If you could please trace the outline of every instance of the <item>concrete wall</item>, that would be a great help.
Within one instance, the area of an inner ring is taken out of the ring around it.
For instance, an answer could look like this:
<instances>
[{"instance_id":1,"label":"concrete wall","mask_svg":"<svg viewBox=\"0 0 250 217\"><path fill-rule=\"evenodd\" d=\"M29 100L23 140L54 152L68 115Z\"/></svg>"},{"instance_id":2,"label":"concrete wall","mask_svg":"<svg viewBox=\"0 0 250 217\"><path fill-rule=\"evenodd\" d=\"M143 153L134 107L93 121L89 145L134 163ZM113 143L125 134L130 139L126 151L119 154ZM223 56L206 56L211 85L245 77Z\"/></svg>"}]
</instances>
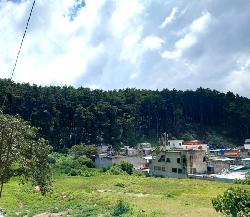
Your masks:
<instances>
[{"instance_id":1,"label":"concrete wall","mask_svg":"<svg viewBox=\"0 0 250 217\"><path fill-rule=\"evenodd\" d=\"M175 150L177 151L170 150L172 151L161 152L155 156L153 158L150 164L150 174L157 176L167 177L180 178L186 178L188 174L202 174L207 173L207 164L205 160L206 152L201 150Z\"/></svg>"},{"instance_id":2,"label":"concrete wall","mask_svg":"<svg viewBox=\"0 0 250 217\"><path fill-rule=\"evenodd\" d=\"M133 164L134 165L134 169L139 169L144 168L145 164L146 164L146 160L140 157L134 156L128 157L118 156L114 156L112 157L97 157L94 164L96 168L109 168L113 166L113 164L118 163L120 163L122 161L127 161Z\"/></svg>"},{"instance_id":3,"label":"concrete wall","mask_svg":"<svg viewBox=\"0 0 250 217\"><path fill-rule=\"evenodd\" d=\"M179 178L186 178L187 176L186 170L185 169L183 165L182 155L180 151L171 151L167 152L161 152L153 158L149 166L150 170L150 174L156 176L166 177ZM179 159L181 160L177 162L177 159Z\"/></svg>"},{"instance_id":4,"label":"concrete wall","mask_svg":"<svg viewBox=\"0 0 250 217\"><path fill-rule=\"evenodd\" d=\"M188 150L186 154L187 160L187 172L190 174L196 173L197 174L202 174L207 173L207 168L206 155L206 151L202 150Z\"/></svg>"},{"instance_id":5,"label":"concrete wall","mask_svg":"<svg viewBox=\"0 0 250 217\"><path fill-rule=\"evenodd\" d=\"M230 162L222 161L211 161L213 162L209 162L209 166L213 167L214 169L214 173L219 173L223 170L226 169L230 169Z\"/></svg>"}]
</instances>

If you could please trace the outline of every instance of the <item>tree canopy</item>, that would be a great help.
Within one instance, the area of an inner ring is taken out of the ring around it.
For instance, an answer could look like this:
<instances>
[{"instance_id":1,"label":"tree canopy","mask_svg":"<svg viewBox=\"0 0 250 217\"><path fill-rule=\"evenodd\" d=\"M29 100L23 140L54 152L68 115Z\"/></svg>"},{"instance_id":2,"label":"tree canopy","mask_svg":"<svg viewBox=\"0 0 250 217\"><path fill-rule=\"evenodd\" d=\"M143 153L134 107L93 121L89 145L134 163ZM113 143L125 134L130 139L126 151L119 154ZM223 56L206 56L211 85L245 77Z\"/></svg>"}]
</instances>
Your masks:
<instances>
[{"instance_id":1,"label":"tree canopy","mask_svg":"<svg viewBox=\"0 0 250 217\"><path fill-rule=\"evenodd\" d=\"M0 102L3 102L5 96L7 96L5 103L4 112L13 115L19 114L24 119L31 122L35 126L39 128L39 134L46 139L53 145L55 150L61 150L77 144L96 144L107 143L116 146L123 144L134 145L138 142L142 141L157 142L159 137L160 133L167 132L171 138L202 139L211 143L225 145L232 142L240 145L243 144L245 138L250 137L250 100L231 93L221 93L215 90L199 88L195 91L189 90L183 91L163 89L162 91L154 90L127 89L107 91L99 90L93 90L81 87L76 89L70 86L59 87L55 86L43 87L35 85L14 83L9 80L0 80Z\"/></svg>"},{"instance_id":2,"label":"tree canopy","mask_svg":"<svg viewBox=\"0 0 250 217\"><path fill-rule=\"evenodd\" d=\"M37 130L29 125L29 123L23 120L17 116L5 115L0 113L0 196L1 198L4 183L8 181L12 176L16 175L20 175L24 178L23 180L31 179L34 186L39 186L42 194L44 194L50 191L52 182L51 177L51 173L50 166L48 162L48 156L51 150L51 147L47 141L43 139L38 139L36 135Z\"/></svg>"}]
</instances>

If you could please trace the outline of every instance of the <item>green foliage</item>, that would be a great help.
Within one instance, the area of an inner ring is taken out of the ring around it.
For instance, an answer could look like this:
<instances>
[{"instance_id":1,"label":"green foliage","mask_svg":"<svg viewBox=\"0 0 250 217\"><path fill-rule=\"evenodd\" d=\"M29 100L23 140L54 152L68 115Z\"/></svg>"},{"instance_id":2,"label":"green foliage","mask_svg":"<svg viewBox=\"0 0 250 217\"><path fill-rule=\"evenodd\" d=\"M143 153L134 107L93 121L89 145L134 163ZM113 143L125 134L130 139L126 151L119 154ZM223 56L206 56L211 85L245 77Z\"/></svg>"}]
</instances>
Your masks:
<instances>
[{"instance_id":1,"label":"green foliage","mask_svg":"<svg viewBox=\"0 0 250 217\"><path fill-rule=\"evenodd\" d=\"M33 180L33 185L35 186L39 186L41 191L42 195L44 195L48 192L52 191L52 174L51 167L49 163L49 155L52 150L52 148L47 141L43 139L39 139L37 143L36 142L35 147L33 150L32 157L33 159L31 168Z\"/></svg>"},{"instance_id":2,"label":"green foliage","mask_svg":"<svg viewBox=\"0 0 250 217\"><path fill-rule=\"evenodd\" d=\"M120 200L115 204L114 209L112 213L112 216L121 216L130 212L131 210L131 209L128 203L125 202L121 200Z\"/></svg>"},{"instance_id":3,"label":"green foliage","mask_svg":"<svg viewBox=\"0 0 250 217\"><path fill-rule=\"evenodd\" d=\"M109 170L108 169L106 173L112 175L126 175L127 173L121 169L122 168L118 165L113 165Z\"/></svg>"},{"instance_id":4,"label":"green foliage","mask_svg":"<svg viewBox=\"0 0 250 217\"><path fill-rule=\"evenodd\" d=\"M133 173L133 164L127 161L121 161L118 165L121 169L130 175Z\"/></svg>"},{"instance_id":5,"label":"green foliage","mask_svg":"<svg viewBox=\"0 0 250 217\"><path fill-rule=\"evenodd\" d=\"M75 158L78 158L82 156L87 156L89 158L94 155L98 153L98 148L94 145L89 145L79 144L81 145L76 145L72 146L70 150L69 149L69 154Z\"/></svg>"},{"instance_id":6,"label":"green foliage","mask_svg":"<svg viewBox=\"0 0 250 217\"><path fill-rule=\"evenodd\" d=\"M250 215L250 193L245 190L238 188L230 188L225 191L223 195L220 195L213 199L212 198L212 202L214 209L218 212L220 212L226 215L232 215L230 216L235 217L239 216L242 217L246 217Z\"/></svg>"},{"instance_id":7,"label":"green foliage","mask_svg":"<svg viewBox=\"0 0 250 217\"><path fill-rule=\"evenodd\" d=\"M145 177L146 176L144 172L141 170L135 170L133 173L134 176L138 176Z\"/></svg>"},{"instance_id":8,"label":"green foliage","mask_svg":"<svg viewBox=\"0 0 250 217\"><path fill-rule=\"evenodd\" d=\"M133 164L132 164L127 161L121 161L120 163L116 164L113 165L107 172L108 174L115 175L127 174L131 175L133 172Z\"/></svg>"},{"instance_id":9,"label":"green foliage","mask_svg":"<svg viewBox=\"0 0 250 217\"><path fill-rule=\"evenodd\" d=\"M239 179L235 180L234 183L237 184L243 184L250 185L250 173L249 171L246 175L245 180Z\"/></svg>"},{"instance_id":10,"label":"green foliage","mask_svg":"<svg viewBox=\"0 0 250 217\"><path fill-rule=\"evenodd\" d=\"M214 90L200 88L195 91L181 91L164 89L160 91L129 89L109 91L95 90L91 90L83 87L76 89L72 87L44 87L26 84L16 84L9 80L0 80L0 102L3 102L3 96L8 96L5 104L4 112L10 114L18 114L26 120L30 120L33 125L40 128L39 133L53 145L55 150L65 150L75 145L83 143L87 145L104 143L113 145L113 147L117 147L121 144L135 145L139 141L147 140L153 143L158 143L158 138L161 132L168 132L171 137L191 139L201 139L205 142L214 144L221 143L222 139L232 140L242 144L244 139L250 137L249 123L250 121L250 100L239 96L229 92L225 94ZM212 136L206 135L208 130ZM225 145L231 143L226 141Z\"/></svg>"},{"instance_id":11,"label":"green foliage","mask_svg":"<svg viewBox=\"0 0 250 217\"><path fill-rule=\"evenodd\" d=\"M77 158L73 158L72 156L65 154L58 153L54 152L54 153L50 155L50 161L52 161L54 162L53 167L56 172L57 170L57 173L62 173L66 174L70 176L81 176L88 177L96 175L100 173L100 171L96 169L92 169L90 168L94 168L93 161L85 156L81 156Z\"/></svg>"},{"instance_id":12,"label":"green foliage","mask_svg":"<svg viewBox=\"0 0 250 217\"><path fill-rule=\"evenodd\" d=\"M43 195L50 191L52 188L52 177L51 170L48 159L48 156L51 151L51 147L47 141L43 139L37 139L37 129L29 125L29 123L23 120L18 116L13 116L0 114L0 182L1 186L0 191L0 198L3 188L3 184L9 180L13 175L22 175L24 181L31 179L34 185L38 185L40 188Z\"/></svg>"}]
</instances>

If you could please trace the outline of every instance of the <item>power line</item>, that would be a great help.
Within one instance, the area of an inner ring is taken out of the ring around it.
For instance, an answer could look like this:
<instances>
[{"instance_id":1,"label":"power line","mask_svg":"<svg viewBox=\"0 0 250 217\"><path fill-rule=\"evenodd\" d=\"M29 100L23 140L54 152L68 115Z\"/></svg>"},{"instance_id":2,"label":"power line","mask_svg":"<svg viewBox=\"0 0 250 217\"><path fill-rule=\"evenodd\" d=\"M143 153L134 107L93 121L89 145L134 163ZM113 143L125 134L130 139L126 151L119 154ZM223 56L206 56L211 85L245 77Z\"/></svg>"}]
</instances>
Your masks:
<instances>
[{"instance_id":1,"label":"power line","mask_svg":"<svg viewBox=\"0 0 250 217\"><path fill-rule=\"evenodd\" d=\"M24 34L23 34L20 46L18 50L18 52L15 60L14 67L13 67L10 79L12 81L15 71L17 64L20 54L23 44L28 28L29 24L31 18L35 3L36 3L36 0L34 0L30 11L28 19L26 23ZM3 108L6 101L7 95L6 93L1 107L1 108L3 112Z\"/></svg>"},{"instance_id":2,"label":"power line","mask_svg":"<svg viewBox=\"0 0 250 217\"><path fill-rule=\"evenodd\" d=\"M16 58L14 66L12 70L12 73L10 79L11 81L12 79L13 78L16 67L19 57L21 51L25 36L26 36L27 31L29 24L32 14L33 10L36 0L34 0L30 11L28 19L26 25L24 33L22 39L18 52Z\"/></svg>"}]
</instances>

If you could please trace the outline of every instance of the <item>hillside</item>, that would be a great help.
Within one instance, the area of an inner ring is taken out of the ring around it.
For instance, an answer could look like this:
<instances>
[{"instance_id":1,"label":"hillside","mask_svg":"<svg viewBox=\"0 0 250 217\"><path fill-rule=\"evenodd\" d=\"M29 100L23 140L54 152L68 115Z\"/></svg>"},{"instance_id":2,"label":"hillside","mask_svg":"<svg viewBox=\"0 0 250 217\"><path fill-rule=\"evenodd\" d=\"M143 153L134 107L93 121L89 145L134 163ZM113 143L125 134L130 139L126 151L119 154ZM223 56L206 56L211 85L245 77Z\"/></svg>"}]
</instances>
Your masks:
<instances>
[{"instance_id":1,"label":"hillside","mask_svg":"<svg viewBox=\"0 0 250 217\"><path fill-rule=\"evenodd\" d=\"M232 144L238 145L242 145L245 138L250 137L250 100L239 96L229 92L225 94L214 90L200 88L195 91L189 90L185 91L171 90L165 89L161 91L130 89L108 91L98 90L90 90L89 88L57 87L56 86L44 87L26 84L16 84L9 80L0 80L0 103L4 102L4 97L7 96L4 105L4 112L13 115L18 114L23 118L30 121L33 125L40 128L40 135L49 140L56 150L60 150L70 147L75 144L84 143L88 144L107 143L112 144L117 147L123 142L132 146L141 141L149 141L156 144L160 133L167 132L171 138L196 139L200 139L213 145L228 146Z\"/></svg>"}]
</instances>

